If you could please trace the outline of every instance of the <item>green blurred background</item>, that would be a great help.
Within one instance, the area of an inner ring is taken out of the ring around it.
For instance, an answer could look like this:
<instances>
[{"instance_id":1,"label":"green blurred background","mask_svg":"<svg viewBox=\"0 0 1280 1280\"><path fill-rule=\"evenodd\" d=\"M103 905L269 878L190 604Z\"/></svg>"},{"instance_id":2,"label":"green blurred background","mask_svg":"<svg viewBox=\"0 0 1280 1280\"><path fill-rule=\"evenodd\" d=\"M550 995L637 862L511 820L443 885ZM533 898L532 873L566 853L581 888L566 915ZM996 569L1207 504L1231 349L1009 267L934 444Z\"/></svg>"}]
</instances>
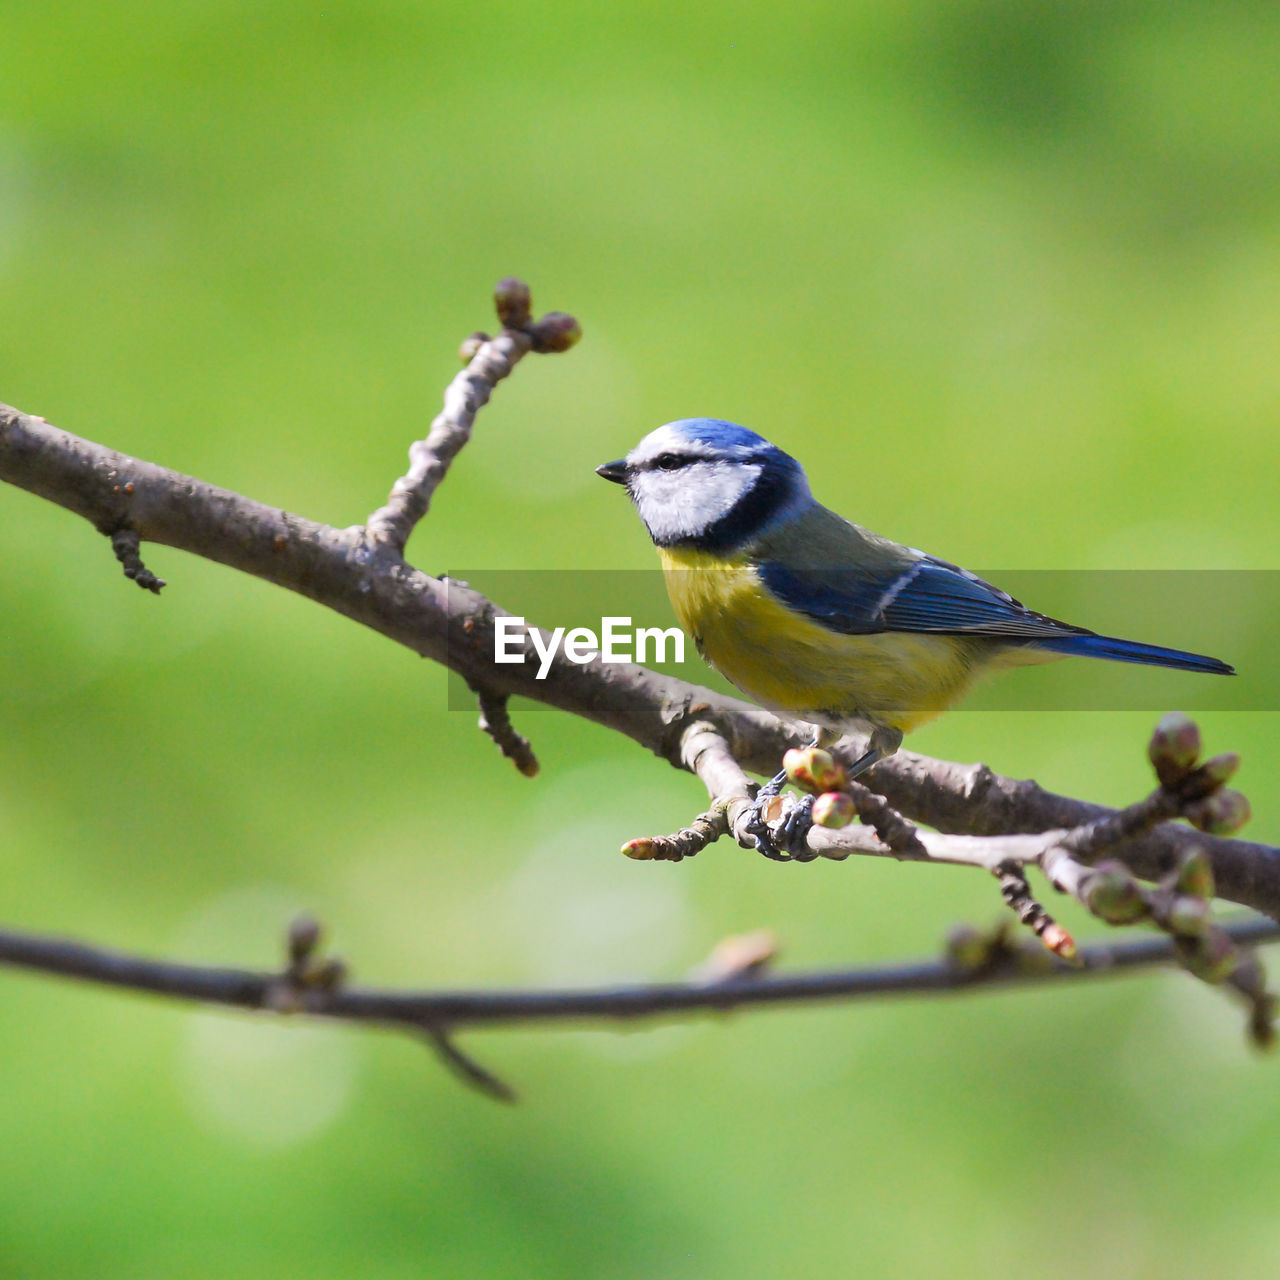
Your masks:
<instances>
[{"instance_id":1,"label":"green blurred background","mask_svg":"<svg viewBox=\"0 0 1280 1280\"><path fill-rule=\"evenodd\" d=\"M590 471L664 419L709 413L750 423L809 462L819 495L875 528L979 568L1276 568L1280 400L1280 8L1258 3L870 3L557 5L385 3L10 3L0 7L0 399L113 446L336 525L358 522L380 501L439 402L462 336L491 322L487 291L501 274L524 274L540 307L574 311L588 336L569 356L530 360L499 393L409 551L425 569L649 568L651 551L627 505ZM1245 1050L1238 1011L1176 973L1027 993L762 1013L649 1030L474 1033L465 1042L525 1094L513 1111L464 1092L411 1040L219 1014L7 972L0 979L0 1275L11 1278L956 1276L1047 1270L1110 1278L1269 1274L1280 1254L1277 1067ZM998 916L994 885L965 871L863 863L784 869L723 845L680 867L626 862L622 839L677 826L701 806L699 786L603 731L532 706L515 707L545 766L537 782L522 779L447 701L444 673L304 600L164 548L147 559L171 584L159 601L128 585L89 526L27 494L0 490L0 835L4 922L176 957L268 966L290 914L314 909L361 980L390 984L541 984L683 974L727 933L771 925L795 967L934 952L950 923ZM1145 790L1147 713L957 712L910 745L1120 803ZM1201 717L1210 747L1243 751L1257 838L1278 840L1276 716L1223 709ZM1267 665L1266 646L1221 656ZM1247 602L1219 600L1224 628Z\"/></svg>"}]
</instances>

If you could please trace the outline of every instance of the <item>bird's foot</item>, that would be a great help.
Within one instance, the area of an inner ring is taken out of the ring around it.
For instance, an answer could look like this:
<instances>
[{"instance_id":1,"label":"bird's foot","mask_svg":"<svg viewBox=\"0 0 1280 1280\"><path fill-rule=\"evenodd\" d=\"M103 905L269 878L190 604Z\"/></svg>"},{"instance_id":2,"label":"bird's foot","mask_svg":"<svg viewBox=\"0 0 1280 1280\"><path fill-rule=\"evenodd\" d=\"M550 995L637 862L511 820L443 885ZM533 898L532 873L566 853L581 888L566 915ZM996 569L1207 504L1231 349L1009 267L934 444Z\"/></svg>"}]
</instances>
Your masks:
<instances>
[{"instance_id":1,"label":"bird's foot","mask_svg":"<svg viewBox=\"0 0 1280 1280\"><path fill-rule=\"evenodd\" d=\"M819 855L808 847L807 838L814 824L812 814L815 797L811 795L804 795L792 806L783 819L778 832L780 842L790 856L790 861L805 862L814 860Z\"/></svg>"},{"instance_id":2,"label":"bird's foot","mask_svg":"<svg viewBox=\"0 0 1280 1280\"><path fill-rule=\"evenodd\" d=\"M778 847L768 823L764 821L764 808L774 796L756 796L746 818L746 832L749 836L754 837L756 850L775 863L789 863L790 857Z\"/></svg>"},{"instance_id":3,"label":"bird's foot","mask_svg":"<svg viewBox=\"0 0 1280 1280\"><path fill-rule=\"evenodd\" d=\"M745 829L755 840L757 850L768 859L781 862L808 862L818 856L807 847L808 834L813 825L812 812L814 796L803 796L791 807L783 818L775 834L763 815L770 801L778 795L785 780L785 773L767 784L761 789L751 807Z\"/></svg>"},{"instance_id":4,"label":"bird's foot","mask_svg":"<svg viewBox=\"0 0 1280 1280\"><path fill-rule=\"evenodd\" d=\"M781 850L775 840L764 815L769 803L779 795L787 780L786 772L782 771L759 789L748 812L745 828L746 833L755 839L757 849L764 857L777 861L790 861L789 856Z\"/></svg>"}]
</instances>

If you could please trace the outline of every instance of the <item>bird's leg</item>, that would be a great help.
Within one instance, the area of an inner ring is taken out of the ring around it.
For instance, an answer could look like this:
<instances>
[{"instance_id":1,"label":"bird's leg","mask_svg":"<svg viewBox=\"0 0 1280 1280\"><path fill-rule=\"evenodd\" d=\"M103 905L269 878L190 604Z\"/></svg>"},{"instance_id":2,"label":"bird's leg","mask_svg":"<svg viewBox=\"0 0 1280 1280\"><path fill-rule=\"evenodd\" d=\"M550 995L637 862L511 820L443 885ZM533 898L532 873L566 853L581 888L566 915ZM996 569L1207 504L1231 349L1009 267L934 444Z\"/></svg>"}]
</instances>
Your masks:
<instances>
[{"instance_id":1,"label":"bird's leg","mask_svg":"<svg viewBox=\"0 0 1280 1280\"><path fill-rule=\"evenodd\" d=\"M769 781L760 787L749 810L745 829L747 833L755 838L757 850L767 858L778 861L790 861L789 857L781 851L775 842L762 813L769 801L780 794L787 781L787 773L783 769Z\"/></svg>"},{"instance_id":2,"label":"bird's leg","mask_svg":"<svg viewBox=\"0 0 1280 1280\"><path fill-rule=\"evenodd\" d=\"M868 744L868 749L848 767L848 776L851 781L880 761L894 754L902 743L903 736L902 731L881 726L872 732Z\"/></svg>"},{"instance_id":3,"label":"bird's leg","mask_svg":"<svg viewBox=\"0 0 1280 1280\"><path fill-rule=\"evenodd\" d=\"M812 813L815 797L811 795L803 795L788 812L780 825L778 834L780 842L790 856L791 860L802 862L812 861L820 855L808 848L807 838L813 824Z\"/></svg>"}]
</instances>

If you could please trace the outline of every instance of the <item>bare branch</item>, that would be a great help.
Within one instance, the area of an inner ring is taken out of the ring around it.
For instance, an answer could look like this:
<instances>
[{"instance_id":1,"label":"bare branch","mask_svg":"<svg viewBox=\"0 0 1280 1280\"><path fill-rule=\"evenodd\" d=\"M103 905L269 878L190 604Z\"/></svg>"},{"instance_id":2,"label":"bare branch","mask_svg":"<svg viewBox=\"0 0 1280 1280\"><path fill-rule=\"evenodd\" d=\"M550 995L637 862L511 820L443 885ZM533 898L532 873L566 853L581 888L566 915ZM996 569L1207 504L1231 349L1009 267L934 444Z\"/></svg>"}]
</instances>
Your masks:
<instances>
[{"instance_id":1,"label":"bare branch","mask_svg":"<svg viewBox=\"0 0 1280 1280\"><path fill-rule=\"evenodd\" d=\"M444 478L454 458L469 441L475 417L488 402L497 383L510 375L518 361L531 351L556 352L568 350L582 335L576 319L554 312L535 323L531 316L532 298L527 284L511 276L496 285L494 302L503 330L495 339L478 332L464 342L460 352L466 366L445 389L443 411L433 420L427 438L410 445L410 470L394 483L388 502L370 516L366 526L369 541L402 555L413 528L426 514L435 491Z\"/></svg>"},{"instance_id":2,"label":"bare branch","mask_svg":"<svg viewBox=\"0 0 1280 1280\"><path fill-rule=\"evenodd\" d=\"M383 563L366 555L363 529L337 530L92 443L0 404L0 478L64 506L100 528L132 527L143 539L190 551L305 595L460 673L470 684L501 694L526 696L622 733L680 768L692 767L683 757L684 734L694 724L712 725L729 749L718 767L772 774L787 747L801 745L806 732L752 705L631 664L572 663L559 654L541 681L529 664L493 664L495 618L504 611L470 587L432 577L398 560ZM920 835L930 857L993 868L1001 859L975 838L1001 835L1007 855L1027 862L1036 835L1112 818L1116 809L1054 794L1031 782L1000 777L985 766L944 762L903 750L860 778L906 818L938 828ZM1280 917L1280 849L1264 844L1203 834L1167 822L1117 844L1112 852L1145 879L1158 879L1191 847L1202 848L1211 858L1219 896ZM829 858L861 853L901 857L864 828L814 832L810 844ZM852 741L836 748L843 753L860 749Z\"/></svg>"},{"instance_id":3,"label":"bare branch","mask_svg":"<svg viewBox=\"0 0 1280 1280\"><path fill-rule=\"evenodd\" d=\"M488 402L497 383L508 376L520 359L533 348L530 334L506 330L497 337L483 342L464 368L446 388L443 411L433 420L427 437L410 445L410 469L394 484L387 504L370 515L366 526L370 540L401 554L415 525L426 515L432 498L454 458L468 442L477 412Z\"/></svg>"},{"instance_id":4,"label":"bare branch","mask_svg":"<svg viewBox=\"0 0 1280 1280\"><path fill-rule=\"evenodd\" d=\"M725 785L742 801L743 769L767 774L804 732L761 709L631 664L573 663L559 655L541 681L526 664L493 665L495 605L463 584L442 582L403 563L375 564L364 554L362 530L337 530L85 441L6 406L0 406L0 477L84 515L97 527L131 526L146 540L182 548L299 592L457 671L475 686L537 699L625 734L679 767L691 768L683 746L690 725L710 726L728 748L709 757L707 766L732 777ZM1003 778L981 765L960 765L902 751L863 777L897 812L940 829L920 836L930 858L992 868L1008 858L1031 862L1045 846L1036 836L1114 817L1117 810L1048 793L1036 784ZM1114 847L1114 853L1145 878L1159 878L1194 844L1210 856L1220 896L1280 916L1280 851L1269 845L1206 835L1163 823ZM904 857L862 827L838 832L814 830L810 845L829 858L861 853ZM976 837L1002 836L999 850Z\"/></svg>"},{"instance_id":5,"label":"bare branch","mask_svg":"<svg viewBox=\"0 0 1280 1280\"><path fill-rule=\"evenodd\" d=\"M505 758L510 758L521 775L532 778L538 775L540 766L529 740L515 729L509 714L509 698L504 694L496 694L482 688L477 694L480 713L479 728L495 742Z\"/></svg>"},{"instance_id":6,"label":"bare branch","mask_svg":"<svg viewBox=\"0 0 1280 1280\"><path fill-rule=\"evenodd\" d=\"M878 765L863 778L906 816L944 832L976 836L1010 836L1056 829L1065 830L1116 817L1117 809L1049 792L1032 780L1018 780L998 775L983 764L958 764L900 750L893 758ZM1109 851L1144 879L1156 880L1177 866L1184 853L1201 848L1211 859L1219 896L1280 917L1280 849L1263 843L1202 833L1163 821L1133 837L1122 838Z\"/></svg>"},{"instance_id":7,"label":"bare branch","mask_svg":"<svg viewBox=\"0 0 1280 1280\"><path fill-rule=\"evenodd\" d=\"M1174 939L1156 935L1112 945L1098 944L1080 948L1078 966L1059 963L1036 948L1032 954L1044 960L1004 965L975 974L947 960L922 960L898 965L731 978L721 982L692 981L559 990L397 991L324 984L302 985L298 1002L284 1012L399 1028L419 1035L438 1029L575 1021L620 1021L826 1000L850 1000L900 994L939 994L979 988L1064 980L1175 962ZM274 996L282 977L277 973L189 965L143 958L76 942L1 930L0 962L41 972L201 1003L248 1009L281 1011ZM1280 924L1260 916L1230 921L1223 929L1238 946L1258 945L1280 939Z\"/></svg>"},{"instance_id":8,"label":"bare branch","mask_svg":"<svg viewBox=\"0 0 1280 1280\"><path fill-rule=\"evenodd\" d=\"M142 560L140 553L140 539L135 531L128 529L120 529L111 535L111 543L114 554L122 566L126 577L136 582L139 587L158 595L166 583L148 570Z\"/></svg>"},{"instance_id":9,"label":"bare branch","mask_svg":"<svg viewBox=\"0 0 1280 1280\"><path fill-rule=\"evenodd\" d=\"M925 847L918 828L890 806L884 798L855 780L849 786L860 820L873 828L880 841L896 856L904 858L918 858L925 855Z\"/></svg>"},{"instance_id":10,"label":"bare branch","mask_svg":"<svg viewBox=\"0 0 1280 1280\"><path fill-rule=\"evenodd\" d=\"M436 1027L427 1027L424 1033L428 1043L447 1067L464 1083L491 1099L506 1103L515 1103L518 1094L512 1088L469 1055L463 1052L444 1029Z\"/></svg>"}]
</instances>

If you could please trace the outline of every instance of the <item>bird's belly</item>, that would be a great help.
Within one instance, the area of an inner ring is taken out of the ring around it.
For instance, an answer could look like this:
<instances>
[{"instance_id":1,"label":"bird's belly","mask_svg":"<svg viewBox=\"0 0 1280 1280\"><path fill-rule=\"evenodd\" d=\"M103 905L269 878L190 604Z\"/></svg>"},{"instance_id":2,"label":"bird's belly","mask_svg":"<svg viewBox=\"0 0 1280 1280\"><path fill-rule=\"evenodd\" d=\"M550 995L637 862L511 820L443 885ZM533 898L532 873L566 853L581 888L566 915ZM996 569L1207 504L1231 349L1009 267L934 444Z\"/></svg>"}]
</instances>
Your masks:
<instances>
[{"instance_id":1,"label":"bird's belly","mask_svg":"<svg viewBox=\"0 0 1280 1280\"><path fill-rule=\"evenodd\" d=\"M748 696L783 715L835 727L857 724L885 725L906 732L941 713L964 694L976 676L972 644L953 636L896 632L845 636L785 607L766 591L750 563L717 561L703 554L661 551L668 593L677 616L705 659Z\"/></svg>"}]
</instances>

